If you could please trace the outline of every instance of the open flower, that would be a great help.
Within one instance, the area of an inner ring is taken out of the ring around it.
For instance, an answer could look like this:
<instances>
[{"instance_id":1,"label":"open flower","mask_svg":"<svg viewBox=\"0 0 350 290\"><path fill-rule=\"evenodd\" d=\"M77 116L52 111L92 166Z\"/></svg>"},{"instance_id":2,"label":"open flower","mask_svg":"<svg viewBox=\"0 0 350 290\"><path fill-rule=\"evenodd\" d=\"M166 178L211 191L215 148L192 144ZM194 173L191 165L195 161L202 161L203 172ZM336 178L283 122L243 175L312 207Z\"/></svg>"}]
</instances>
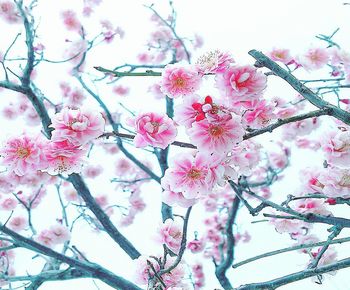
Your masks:
<instances>
[{"instance_id":1,"label":"open flower","mask_svg":"<svg viewBox=\"0 0 350 290\"><path fill-rule=\"evenodd\" d=\"M168 97L172 98L176 98L180 96L190 95L191 94L198 90L201 82L201 78L197 71L194 67L190 66L184 67L176 65L167 65L162 73L161 90L164 94L168 95Z\"/></svg>"},{"instance_id":2,"label":"open flower","mask_svg":"<svg viewBox=\"0 0 350 290\"><path fill-rule=\"evenodd\" d=\"M136 147L144 147L148 145L164 149L170 144L174 141L177 134L177 130L172 119L165 115L152 112L140 114L134 121L134 124L137 134L134 139L134 143Z\"/></svg>"},{"instance_id":3,"label":"open flower","mask_svg":"<svg viewBox=\"0 0 350 290\"><path fill-rule=\"evenodd\" d=\"M193 123L192 128L188 129L188 133L192 142L201 150L209 152L216 152L222 154L231 150L232 150L235 144L243 140L244 131L242 127L240 116L236 116L232 117L230 116L214 122L210 122L205 119L199 122Z\"/></svg>"},{"instance_id":4,"label":"open flower","mask_svg":"<svg viewBox=\"0 0 350 290\"><path fill-rule=\"evenodd\" d=\"M266 87L266 83L267 77L262 73L257 71L255 67L248 65L244 66L232 66L226 70L223 74L218 74L215 79L216 81L216 85L220 92L228 99L230 104L235 103L241 101L245 101L254 98L258 97Z\"/></svg>"},{"instance_id":5,"label":"open flower","mask_svg":"<svg viewBox=\"0 0 350 290\"><path fill-rule=\"evenodd\" d=\"M67 141L63 141L59 142L50 142L46 149L45 154L47 158L48 166L46 169L47 172L52 175L63 174L70 174L74 172L80 172L82 167L83 160L84 154L85 156L86 151L79 146L76 146L71 143Z\"/></svg>"},{"instance_id":6,"label":"open flower","mask_svg":"<svg viewBox=\"0 0 350 290\"><path fill-rule=\"evenodd\" d=\"M182 153L184 154L179 154L173 159L173 163L166 171L164 178L166 178L168 182L171 191L177 192L181 192L185 199L193 199L197 198L213 189L214 185L223 177L224 169L220 163L221 159L216 155L211 155L199 153L194 156L189 153Z\"/></svg>"},{"instance_id":7,"label":"open flower","mask_svg":"<svg viewBox=\"0 0 350 290\"><path fill-rule=\"evenodd\" d=\"M87 143L100 136L104 132L105 121L101 113L92 111L85 109L71 109L65 106L62 111L54 115L52 119L52 123L51 127L55 129L52 133L52 140L57 141L63 141L67 140L71 143L75 145L83 145Z\"/></svg>"},{"instance_id":8,"label":"open flower","mask_svg":"<svg viewBox=\"0 0 350 290\"><path fill-rule=\"evenodd\" d=\"M43 153L45 147L45 143L38 138L34 138L25 134L18 137L12 137L7 140L4 146L0 150L0 154L3 158L2 163L3 165L7 166L8 170L11 171L20 176L36 171L45 167L46 163L45 156Z\"/></svg>"}]
</instances>

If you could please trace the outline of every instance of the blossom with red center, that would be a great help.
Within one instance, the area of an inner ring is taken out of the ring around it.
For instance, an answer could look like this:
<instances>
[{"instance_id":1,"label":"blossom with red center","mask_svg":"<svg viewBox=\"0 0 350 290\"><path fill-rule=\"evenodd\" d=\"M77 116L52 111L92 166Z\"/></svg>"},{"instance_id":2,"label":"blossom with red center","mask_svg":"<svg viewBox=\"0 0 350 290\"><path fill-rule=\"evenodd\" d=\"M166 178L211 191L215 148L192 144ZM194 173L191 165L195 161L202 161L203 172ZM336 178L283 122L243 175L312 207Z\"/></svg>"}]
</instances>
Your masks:
<instances>
[{"instance_id":1,"label":"blossom with red center","mask_svg":"<svg viewBox=\"0 0 350 290\"><path fill-rule=\"evenodd\" d=\"M65 107L58 113L56 113L52 119L52 123L51 127L55 129L52 133L52 140L57 141L63 141L67 140L71 143L75 145L84 145L96 138L100 136L104 132L105 121L101 113L88 110L89 109L72 109Z\"/></svg>"},{"instance_id":2,"label":"blossom with red center","mask_svg":"<svg viewBox=\"0 0 350 290\"><path fill-rule=\"evenodd\" d=\"M38 138L34 138L24 134L24 135L17 137L12 137L8 139L4 145L0 150L0 154L3 158L1 163L6 166L8 170L13 172L18 175L21 176L44 168L46 164L45 156L43 152L46 145L46 143Z\"/></svg>"},{"instance_id":3,"label":"blossom with red center","mask_svg":"<svg viewBox=\"0 0 350 290\"><path fill-rule=\"evenodd\" d=\"M214 122L210 122L205 119L199 122L193 123L192 127L187 131L192 142L195 145L202 151L211 152L216 152L222 154L231 150L232 150L235 144L243 140L244 131L242 125L240 116L235 115L233 116L228 116L220 120Z\"/></svg>"},{"instance_id":4,"label":"blossom with red center","mask_svg":"<svg viewBox=\"0 0 350 290\"><path fill-rule=\"evenodd\" d=\"M230 104L238 102L247 100L258 97L266 87L266 83L267 77L262 73L257 71L255 67L248 65L244 66L232 66L226 70L223 74L218 74L215 79L216 81L216 85L219 90L225 97L229 99Z\"/></svg>"},{"instance_id":5,"label":"blossom with red center","mask_svg":"<svg viewBox=\"0 0 350 290\"><path fill-rule=\"evenodd\" d=\"M199 96L194 94L189 96L185 98L183 103L174 107L174 121L179 124L184 126L187 128L191 128L193 122L195 122L197 116L199 112L199 111L194 108L193 105L200 102L200 98Z\"/></svg>"},{"instance_id":6,"label":"blossom with red center","mask_svg":"<svg viewBox=\"0 0 350 290\"><path fill-rule=\"evenodd\" d=\"M136 147L144 147L148 145L164 149L170 144L174 141L177 134L177 130L172 119L165 115L152 112L148 113L143 113L137 116L134 121L134 125L137 134L134 139L134 143Z\"/></svg>"},{"instance_id":7,"label":"blossom with red center","mask_svg":"<svg viewBox=\"0 0 350 290\"><path fill-rule=\"evenodd\" d=\"M220 119L224 116L230 115L226 108L221 105L214 103L213 99L210 95L205 97L204 101L201 101L199 95L192 95L185 99L183 104L176 106L174 110L174 116L175 114L174 120L181 125L185 126L187 128L191 128L193 123L201 121L206 118L211 121L215 120Z\"/></svg>"},{"instance_id":8,"label":"blossom with red center","mask_svg":"<svg viewBox=\"0 0 350 290\"><path fill-rule=\"evenodd\" d=\"M194 67L190 66L185 67L176 65L167 65L162 73L161 90L164 94L171 98L176 98L182 96L193 94L197 90L200 88L201 78L197 71Z\"/></svg>"}]
</instances>

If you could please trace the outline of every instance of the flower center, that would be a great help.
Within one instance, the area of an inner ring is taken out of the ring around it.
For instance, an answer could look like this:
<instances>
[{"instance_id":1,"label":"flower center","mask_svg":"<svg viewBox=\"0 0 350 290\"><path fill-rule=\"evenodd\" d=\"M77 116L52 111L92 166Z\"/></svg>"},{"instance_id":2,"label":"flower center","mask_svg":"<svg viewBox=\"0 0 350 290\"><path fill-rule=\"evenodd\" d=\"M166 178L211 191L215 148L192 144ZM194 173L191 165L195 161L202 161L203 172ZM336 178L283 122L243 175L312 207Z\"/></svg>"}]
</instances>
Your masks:
<instances>
[{"instance_id":1,"label":"flower center","mask_svg":"<svg viewBox=\"0 0 350 290\"><path fill-rule=\"evenodd\" d=\"M31 153L29 148L19 147L16 152L16 153L18 157L23 159L24 158L28 157L30 154Z\"/></svg>"},{"instance_id":2,"label":"flower center","mask_svg":"<svg viewBox=\"0 0 350 290\"><path fill-rule=\"evenodd\" d=\"M340 179L339 185L345 187L349 187L350 185L350 175L344 175L341 180Z\"/></svg>"},{"instance_id":3,"label":"flower center","mask_svg":"<svg viewBox=\"0 0 350 290\"><path fill-rule=\"evenodd\" d=\"M218 126L213 126L213 125L209 127L209 134L215 137L221 136L223 134L224 130L222 127Z\"/></svg>"},{"instance_id":4,"label":"flower center","mask_svg":"<svg viewBox=\"0 0 350 290\"><path fill-rule=\"evenodd\" d=\"M192 179L200 179L202 174L201 175L201 171L195 168L192 168L192 170L191 168L187 174L188 177Z\"/></svg>"},{"instance_id":5,"label":"flower center","mask_svg":"<svg viewBox=\"0 0 350 290\"><path fill-rule=\"evenodd\" d=\"M175 86L178 88L184 88L186 84L186 81L185 80L181 78L177 78L175 82Z\"/></svg>"}]
</instances>

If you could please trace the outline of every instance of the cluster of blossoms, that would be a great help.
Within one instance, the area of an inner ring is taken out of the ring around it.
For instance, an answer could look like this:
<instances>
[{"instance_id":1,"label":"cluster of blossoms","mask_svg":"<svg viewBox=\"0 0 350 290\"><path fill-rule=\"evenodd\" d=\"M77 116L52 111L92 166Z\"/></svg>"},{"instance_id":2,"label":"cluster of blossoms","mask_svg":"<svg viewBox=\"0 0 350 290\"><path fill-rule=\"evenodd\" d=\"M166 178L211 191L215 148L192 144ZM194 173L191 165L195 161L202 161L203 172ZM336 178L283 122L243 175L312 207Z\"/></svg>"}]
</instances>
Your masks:
<instances>
[{"instance_id":1,"label":"cluster of blossoms","mask_svg":"<svg viewBox=\"0 0 350 290\"><path fill-rule=\"evenodd\" d=\"M349 167L350 145L350 136L348 126L344 127L339 127L335 126L331 131L327 132L322 136L317 144L309 146L307 138L303 142L303 148L318 150L324 153L325 161L325 166L321 167L311 167L301 170L300 175L301 184L296 194L293 195L297 198L289 203L290 208L302 214L307 214L311 213L326 216L332 216L331 207L338 203L338 198L347 199L350 197L350 172ZM271 222L279 233L287 233L299 243L312 243L320 241L317 237L312 234L312 223L306 223L300 220L272 218ZM322 256L318 263L321 265L326 265L335 261L337 257L336 251L330 247ZM311 257L309 264L313 262L322 248L313 248L304 252ZM282 213L278 212L279 215L285 215Z\"/></svg>"},{"instance_id":2,"label":"cluster of blossoms","mask_svg":"<svg viewBox=\"0 0 350 290\"><path fill-rule=\"evenodd\" d=\"M14 23L20 23L21 21L20 13L17 8L15 3L11 1L0 1L0 17L7 22L11 24Z\"/></svg>"},{"instance_id":3,"label":"cluster of blossoms","mask_svg":"<svg viewBox=\"0 0 350 290\"><path fill-rule=\"evenodd\" d=\"M345 83L349 83L350 79L350 53L346 50L334 45L330 45L330 46L326 48L318 47L311 47L306 51L302 54L294 56L293 57L288 49L275 48L268 53L271 59L275 61L280 62L288 66L293 66L297 69L301 67L308 71L313 71L328 67L332 68L331 75L333 77L344 77Z\"/></svg>"},{"instance_id":4,"label":"cluster of blossoms","mask_svg":"<svg viewBox=\"0 0 350 290\"><path fill-rule=\"evenodd\" d=\"M33 136L25 134L7 139L4 145L0 150L1 159L2 164L6 166L8 170L20 176L40 170L45 171L52 175L61 174L69 174L75 172L80 172L87 144L102 134L104 130L105 121L100 113L91 111L84 109L72 109L65 107L60 112L55 114L52 119L52 125L49 126L54 128L51 140L45 140L40 136Z\"/></svg>"},{"instance_id":5,"label":"cluster of blossoms","mask_svg":"<svg viewBox=\"0 0 350 290\"><path fill-rule=\"evenodd\" d=\"M193 205L198 199L212 191L217 184L224 185L225 179L238 177L237 170L244 167L249 171L250 163L255 165L259 158L257 149L253 154L246 154L246 159L238 156L245 151L250 152L250 142L242 143L247 127L260 128L276 117L273 112L274 104L261 99L264 90L266 86L266 76L252 66L237 66L230 54L214 51L202 56L195 65L180 66L176 65L167 65L164 70L160 84L160 91L170 98L182 98L183 102L175 107L174 114L175 124L184 126L192 144L198 148L198 152L181 154L176 156L162 179L162 186L165 191L163 200L170 204L176 204L186 207ZM221 98L214 98L210 96L202 97L196 94L207 74L215 76L216 87ZM136 140L148 138L147 133L137 128ZM161 134L155 134L153 138L163 141ZM157 144L152 140L146 144ZM153 127L149 126L150 132L154 132ZM166 146L172 142L170 140Z\"/></svg>"},{"instance_id":6,"label":"cluster of blossoms","mask_svg":"<svg viewBox=\"0 0 350 290\"><path fill-rule=\"evenodd\" d=\"M16 102L12 102L7 105L3 107L1 113L3 117L9 120L14 120L18 118L18 117L22 117L28 126L35 126L39 125L41 121L39 116L29 101L24 95L20 94L19 94Z\"/></svg>"},{"instance_id":7,"label":"cluster of blossoms","mask_svg":"<svg viewBox=\"0 0 350 290\"><path fill-rule=\"evenodd\" d=\"M52 226L48 229L46 229L40 232L35 238L39 243L41 243L46 246L51 248L57 245L62 244L70 240L71 236L71 233L68 228L59 223L57 224Z\"/></svg>"},{"instance_id":8,"label":"cluster of blossoms","mask_svg":"<svg viewBox=\"0 0 350 290\"><path fill-rule=\"evenodd\" d=\"M156 278L154 271L158 272L159 270L168 268L175 262L175 257L168 257L166 261L162 262L162 257L158 256L140 256L135 262L134 281L141 285L148 285L148 287L156 289L158 286L162 285L160 281ZM180 262L178 266L174 269L162 275L163 286L166 285L166 287L161 289L169 290L173 290L182 289L187 290L191 289L186 276L186 266L184 263Z\"/></svg>"},{"instance_id":9,"label":"cluster of blossoms","mask_svg":"<svg viewBox=\"0 0 350 290\"><path fill-rule=\"evenodd\" d=\"M178 61L187 61L191 54L190 50L185 48L183 44L179 39L175 37L171 29L172 26L175 20L172 16L167 16L169 17L165 19L161 19L157 14L152 14L151 21L155 23L156 26L154 31L151 32L150 37L147 43L147 50L138 54L138 61L142 64L157 64L164 62L170 62L170 60L175 59ZM186 45L194 49L197 49L201 47L203 43L201 37L195 34L193 41L186 41Z\"/></svg>"}]
</instances>

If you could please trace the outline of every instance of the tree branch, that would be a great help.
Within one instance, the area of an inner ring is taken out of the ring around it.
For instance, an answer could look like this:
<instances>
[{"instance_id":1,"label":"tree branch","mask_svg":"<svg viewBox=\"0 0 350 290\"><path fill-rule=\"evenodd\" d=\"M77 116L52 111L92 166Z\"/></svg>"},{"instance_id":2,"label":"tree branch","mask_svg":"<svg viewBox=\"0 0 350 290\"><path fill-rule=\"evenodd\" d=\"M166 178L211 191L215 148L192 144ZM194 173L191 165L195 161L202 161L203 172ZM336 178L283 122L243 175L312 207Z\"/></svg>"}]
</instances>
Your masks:
<instances>
[{"instance_id":1,"label":"tree branch","mask_svg":"<svg viewBox=\"0 0 350 290\"><path fill-rule=\"evenodd\" d=\"M15 244L35 252L55 259L63 263L65 263L86 273L90 273L93 277L97 278L114 288L119 289L141 290L142 289L130 282L121 277L114 274L99 265L82 261L77 260L59 253L32 240L20 235L3 225L0 225L0 231L10 236L15 240Z\"/></svg>"},{"instance_id":2,"label":"tree branch","mask_svg":"<svg viewBox=\"0 0 350 290\"><path fill-rule=\"evenodd\" d=\"M283 79L287 82L299 93L312 104L321 109L328 109L328 114L334 117L348 125L350 125L350 114L344 110L333 105L327 102L322 99L316 94L290 73L281 67L276 63L262 53L256 50L252 50L248 53L257 60L256 66L261 67L265 67L269 69L276 75Z\"/></svg>"},{"instance_id":3,"label":"tree branch","mask_svg":"<svg viewBox=\"0 0 350 290\"><path fill-rule=\"evenodd\" d=\"M248 284L232 289L235 290L274 290L284 285L292 283L301 280L318 275L346 268L350 266L350 258L346 258L335 263L320 267L312 269L308 269L298 272L294 273L275 279L265 282Z\"/></svg>"},{"instance_id":4,"label":"tree branch","mask_svg":"<svg viewBox=\"0 0 350 290\"><path fill-rule=\"evenodd\" d=\"M280 254L291 251L316 247L322 246L328 243L328 239L327 241L317 242L318 243L303 244L285 248L269 252L267 252L263 254L255 256L232 265L232 268L237 268L241 266L255 261L263 258ZM343 238L329 241L329 244L339 244L347 242L350 242L350 237L346 238Z\"/></svg>"},{"instance_id":5,"label":"tree branch","mask_svg":"<svg viewBox=\"0 0 350 290\"><path fill-rule=\"evenodd\" d=\"M221 261L219 265L216 265L215 270L215 274L218 280L222 287L226 290L230 290L233 288L230 282L226 276L226 272L231 266L233 262L234 258L234 251L235 241L233 233L233 225L237 215L240 203L240 199L236 197L233 202L232 206L230 209L228 218L225 229L226 233L226 239L227 247L226 256L223 261Z\"/></svg>"},{"instance_id":6,"label":"tree branch","mask_svg":"<svg viewBox=\"0 0 350 290\"><path fill-rule=\"evenodd\" d=\"M137 259L140 255L140 254L132 244L132 243L125 238L112 223L107 215L96 202L80 175L74 173L69 176L68 180L72 183L74 187L85 202L87 206L95 215L98 220L102 225L106 231L109 236L133 259Z\"/></svg>"}]
</instances>

